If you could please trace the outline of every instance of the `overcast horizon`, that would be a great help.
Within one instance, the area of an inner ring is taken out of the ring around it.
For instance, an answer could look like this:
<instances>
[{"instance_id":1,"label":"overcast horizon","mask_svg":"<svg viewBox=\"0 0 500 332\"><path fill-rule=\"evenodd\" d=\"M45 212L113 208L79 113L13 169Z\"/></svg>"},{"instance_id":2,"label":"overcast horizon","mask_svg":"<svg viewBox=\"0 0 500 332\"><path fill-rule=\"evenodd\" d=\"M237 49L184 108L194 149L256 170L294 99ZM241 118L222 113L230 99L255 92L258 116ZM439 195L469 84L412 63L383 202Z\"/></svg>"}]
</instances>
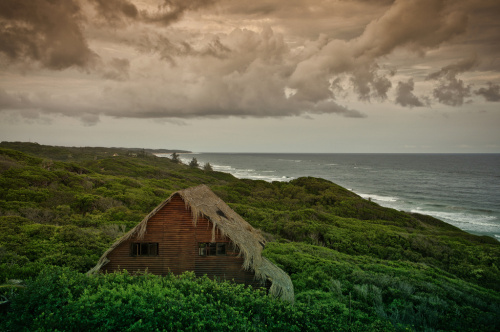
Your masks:
<instances>
[{"instance_id":1,"label":"overcast horizon","mask_svg":"<svg viewBox=\"0 0 500 332\"><path fill-rule=\"evenodd\" d=\"M292 0L285 3L275 0L256 0L250 3L238 0L5 0L0 3L0 141L30 141L48 145L126 147L191 150L195 152L314 153L500 153L500 2L496 0L332 0L328 1Z\"/></svg>"}]
</instances>

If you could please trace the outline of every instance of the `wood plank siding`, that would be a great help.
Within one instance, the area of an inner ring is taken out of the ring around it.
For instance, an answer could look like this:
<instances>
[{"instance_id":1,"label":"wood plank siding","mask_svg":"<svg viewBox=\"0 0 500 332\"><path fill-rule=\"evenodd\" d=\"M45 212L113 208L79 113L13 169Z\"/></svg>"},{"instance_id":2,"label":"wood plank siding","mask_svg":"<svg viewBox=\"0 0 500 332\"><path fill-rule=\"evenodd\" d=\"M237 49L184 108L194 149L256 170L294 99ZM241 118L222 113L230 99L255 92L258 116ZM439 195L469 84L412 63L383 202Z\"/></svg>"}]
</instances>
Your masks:
<instances>
[{"instance_id":1,"label":"wood plank siding","mask_svg":"<svg viewBox=\"0 0 500 332\"><path fill-rule=\"evenodd\" d=\"M147 270L151 273L164 276L171 272L176 275L186 271L194 271L198 277L206 274L210 277L225 280L233 280L238 283L242 283L256 287L263 286L259 281L255 280L253 272L242 270L243 257L239 257L234 251L230 240L222 235L216 230L215 242L227 242L226 255L214 256L199 256L199 243L205 243L212 242L213 223L205 217L199 217L196 226L193 223L193 218L191 212L179 194L173 196L171 200L153 216L148 220L146 232L143 238L139 241L135 236L121 243L113 251L108 254L109 263L102 268L102 272L110 272L125 269L132 273ZM158 243L158 256L132 256L132 243Z\"/></svg>"}]
</instances>

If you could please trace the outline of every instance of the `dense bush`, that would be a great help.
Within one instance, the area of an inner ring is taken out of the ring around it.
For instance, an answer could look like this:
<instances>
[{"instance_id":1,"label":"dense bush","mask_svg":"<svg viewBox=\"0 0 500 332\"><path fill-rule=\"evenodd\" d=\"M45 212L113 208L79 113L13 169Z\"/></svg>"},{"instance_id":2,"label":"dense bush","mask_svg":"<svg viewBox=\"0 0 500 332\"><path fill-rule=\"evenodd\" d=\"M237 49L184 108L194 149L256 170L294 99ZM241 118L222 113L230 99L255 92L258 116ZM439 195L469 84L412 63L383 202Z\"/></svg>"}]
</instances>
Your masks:
<instances>
[{"instance_id":1,"label":"dense bush","mask_svg":"<svg viewBox=\"0 0 500 332\"><path fill-rule=\"evenodd\" d=\"M317 301L322 302L333 301L346 307L350 304L357 314L356 320L363 321L363 315L370 317L377 317L391 321L396 326L411 326L419 330L431 329L442 330L494 330L500 327L500 294L465 281L425 264L377 259L367 256L354 256L345 254L323 247L294 242L286 243L273 242L267 245L265 255L291 274L298 302ZM474 320L463 316L466 312L473 313Z\"/></svg>"},{"instance_id":2,"label":"dense bush","mask_svg":"<svg viewBox=\"0 0 500 332\"><path fill-rule=\"evenodd\" d=\"M66 268L46 268L35 278L27 282L27 287L18 291L11 299L11 309L4 314L0 323L0 329L4 331L60 330L71 331L108 331L164 330L173 331L185 330L194 331L303 331L308 330L327 331L336 330L371 331L392 330L391 324L377 319L361 324L356 320L350 323L348 310L343 305L324 303L291 305L272 298L263 291L256 291L250 288L228 282L219 282L206 278L196 278L193 273L186 273L180 276L161 277L148 274L131 276L125 272L96 276L87 276Z\"/></svg>"},{"instance_id":3,"label":"dense bush","mask_svg":"<svg viewBox=\"0 0 500 332\"><path fill-rule=\"evenodd\" d=\"M288 182L241 181L228 174L195 168L145 154L136 157L112 156L115 150L102 148L65 149L28 144L14 143L16 148L37 151L37 158L18 151L0 148L0 284L9 279L28 279L26 290L0 289L0 295L12 297L12 306L0 316L0 330L137 329L306 330L322 329L331 330L494 330L500 329L500 244L492 238L471 235L432 217L384 208L326 180L314 178L301 178ZM81 274L91 268L112 242L134 226L157 205L175 191L203 183L207 184L226 202L256 228L260 229L269 241L264 254L290 274L295 287L296 303L293 307L241 286L215 282L205 279L196 280L190 275L161 278L149 275L133 277L123 273L91 278Z\"/></svg>"}]
</instances>

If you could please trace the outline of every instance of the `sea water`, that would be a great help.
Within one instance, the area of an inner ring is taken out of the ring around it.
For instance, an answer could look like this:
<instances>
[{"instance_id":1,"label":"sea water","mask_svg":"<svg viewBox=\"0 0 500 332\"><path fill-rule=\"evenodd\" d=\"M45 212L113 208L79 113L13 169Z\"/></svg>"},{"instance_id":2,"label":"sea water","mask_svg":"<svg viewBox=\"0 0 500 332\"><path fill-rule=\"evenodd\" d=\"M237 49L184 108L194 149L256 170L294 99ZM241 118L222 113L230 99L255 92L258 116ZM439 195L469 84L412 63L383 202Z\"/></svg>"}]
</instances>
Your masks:
<instances>
[{"instance_id":1,"label":"sea water","mask_svg":"<svg viewBox=\"0 0 500 332\"><path fill-rule=\"evenodd\" d=\"M380 205L400 210L430 215L456 226L473 234L488 235L500 240L500 154L287 154L255 153L199 153L181 155L181 160L187 164L194 156L201 165L209 162L215 170L231 173L236 177L272 181L289 181L298 177L311 176L324 178L351 190L364 198L369 198Z\"/></svg>"}]
</instances>

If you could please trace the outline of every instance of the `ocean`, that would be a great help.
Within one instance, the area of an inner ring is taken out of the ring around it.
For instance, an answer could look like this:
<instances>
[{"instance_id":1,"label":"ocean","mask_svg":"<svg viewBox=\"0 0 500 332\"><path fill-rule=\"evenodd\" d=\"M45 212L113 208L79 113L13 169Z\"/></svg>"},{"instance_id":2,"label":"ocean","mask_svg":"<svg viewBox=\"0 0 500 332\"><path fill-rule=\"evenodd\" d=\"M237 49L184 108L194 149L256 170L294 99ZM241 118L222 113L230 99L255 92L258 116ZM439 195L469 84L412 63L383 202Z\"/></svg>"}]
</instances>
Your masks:
<instances>
[{"instance_id":1,"label":"ocean","mask_svg":"<svg viewBox=\"0 0 500 332\"><path fill-rule=\"evenodd\" d=\"M430 215L460 228L473 234L491 236L500 241L500 154L286 154L264 153L199 153L181 155L181 160L187 164L194 156L201 165L209 162L214 170L231 173L236 177L268 181L289 181L298 177L311 176L327 179L383 206L400 210Z\"/></svg>"}]
</instances>

